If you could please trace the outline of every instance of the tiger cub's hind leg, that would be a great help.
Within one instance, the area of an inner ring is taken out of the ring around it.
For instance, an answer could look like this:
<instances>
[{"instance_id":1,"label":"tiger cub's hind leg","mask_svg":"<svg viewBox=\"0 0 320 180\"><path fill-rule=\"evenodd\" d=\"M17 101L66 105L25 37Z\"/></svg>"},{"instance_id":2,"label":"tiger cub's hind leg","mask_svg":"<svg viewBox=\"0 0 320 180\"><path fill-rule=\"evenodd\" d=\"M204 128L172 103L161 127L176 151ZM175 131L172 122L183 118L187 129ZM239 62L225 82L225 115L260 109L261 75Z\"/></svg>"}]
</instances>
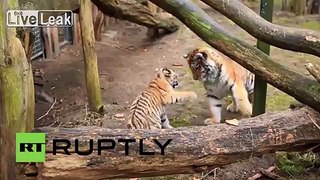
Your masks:
<instances>
[{"instance_id":1,"label":"tiger cub's hind leg","mask_svg":"<svg viewBox=\"0 0 320 180\"><path fill-rule=\"evenodd\" d=\"M161 115L161 119L162 129L169 129L173 128L170 124L169 120L166 113L165 113Z\"/></svg>"},{"instance_id":2,"label":"tiger cub's hind leg","mask_svg":"<svg viewBox=\"0 0 320 180\"><path fill-rule=\"evenodd\" d=\"M240 111L241 114L246 117L251 117L252 115L252 105L249 100L247 91L244 85L240 83L235 83L231 89L233 96L233 101L232 108L230 105L230 110L232 110L237 109L235 110ZM234 107L235 106L237 108L234 108ZM233 107L234 109L232 109Z\"/></svg>"}]
</instances>

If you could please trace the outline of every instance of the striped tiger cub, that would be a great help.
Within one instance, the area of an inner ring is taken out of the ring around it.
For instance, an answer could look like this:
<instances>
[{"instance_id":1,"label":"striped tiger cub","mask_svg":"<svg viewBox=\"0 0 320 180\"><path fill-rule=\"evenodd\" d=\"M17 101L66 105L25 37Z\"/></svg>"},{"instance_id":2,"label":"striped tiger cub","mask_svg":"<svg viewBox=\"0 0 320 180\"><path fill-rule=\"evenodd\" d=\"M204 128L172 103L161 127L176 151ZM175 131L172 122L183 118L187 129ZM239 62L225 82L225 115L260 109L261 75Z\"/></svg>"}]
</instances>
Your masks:
<instances>
[{"instance_id":1,"label":"striped tiger cub","mask_svg":"<svg viewBox=\"0 0 320 180\"><path fill-rule=\"evenodd\" d=\"M165 106L168 104L172 104L186 98L191 98L196 99L197 97L196 93L191 91L175 91L174 88L178 87L178 82L177 75L174 70L166 68L162 68L157 71L154 79L150 82L148 86L134 101L131 106L128 119L127 128L130 129L164 129L173 128L170 124L167 115L165 111Z\"/></svg>"},{"instance_id":2,"label":"striped tiger cub","mask_svg":"<svg viewBox=\"0 0 320 180\"><path fill-rule=\"evenodd\" d=\"M210 47L201 47L193 50L188 54L183 56L187 61L192 74L194 80L198 80L203 82L204 87L206 91L209 104L209 108L211 113L211 118L206 119L205 122L206 125L217 123L221 123L221 113L223 98L230 94L231 94L233 99L232 103L227 106L227 110L230 112L240 112L243 116L250 117L252 114L252 104L254 85L254 74L247 70L237 63L228 57L216 50Z\"/></svg>"}]
</instances>

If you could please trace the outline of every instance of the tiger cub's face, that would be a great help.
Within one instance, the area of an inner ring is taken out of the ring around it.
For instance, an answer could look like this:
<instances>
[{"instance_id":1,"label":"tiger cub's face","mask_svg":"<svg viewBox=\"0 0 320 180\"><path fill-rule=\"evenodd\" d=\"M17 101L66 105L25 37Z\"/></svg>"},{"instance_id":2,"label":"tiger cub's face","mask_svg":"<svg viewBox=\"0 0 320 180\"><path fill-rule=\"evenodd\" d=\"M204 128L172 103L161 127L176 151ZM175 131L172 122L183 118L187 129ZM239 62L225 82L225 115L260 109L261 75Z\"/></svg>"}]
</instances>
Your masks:
<instances>
[{"instance_id":1,"label":"tiger cub's face","mask_svg":"<svg viewBox=\"0 0 320 180\"><path fill-rule=\"evenodd\" d=\"M211 50L210 52L210 48L204 47L202 48L198 48L187 54L183 56L187 61L190 69L192 73L194 81L195 80L201 80L205 81L207 78L206 76L210 75L210 74L214 73L214 69L216 68L216 63L214 63L209 56L210 56Z\"/></svg>"},{"instance_id":2,"label":"tiger cub's face","mask_svg":"<svg viewBox=\"0 0 320 180\"><path fill-rule=\"evenodd\" d=\"M159 68L161 69L156 69L157 73L157 77L165 80L173 87L171 88L176 88L179 84L178 80L178 76L176 72L172 69L166 68Z\"/></svg>"}]
</instances>

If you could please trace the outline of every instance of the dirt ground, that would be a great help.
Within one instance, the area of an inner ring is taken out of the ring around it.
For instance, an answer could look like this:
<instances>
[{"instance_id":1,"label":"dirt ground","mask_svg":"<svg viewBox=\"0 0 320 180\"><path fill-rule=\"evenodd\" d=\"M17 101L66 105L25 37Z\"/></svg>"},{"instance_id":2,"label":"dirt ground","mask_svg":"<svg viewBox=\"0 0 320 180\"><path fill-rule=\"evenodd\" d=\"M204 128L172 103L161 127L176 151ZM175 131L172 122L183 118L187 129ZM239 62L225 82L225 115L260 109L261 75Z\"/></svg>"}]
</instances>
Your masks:
<instances>
[{"instance_id":1,"label":"dirt ground","mask_svg":"<svg viewBox=\"0 0 320 180\"><path fill-rule=\"evenodd\" d=\"M170 106L168 114L173 126L199 126L204 125L204 121L209 115L206 99L204 95L205 91L200 83L192 80L190 72L185 61L182 56L194 47L204 43L194 33L183 25L178 32L163 37L155 41L148 40L146 36L146 28L141 26L124 21L118 21L104 32L102 41L96 43L96 49L100 75L101 91L106 110L105 118L93 118L94 114L88 113L86 95L82 49L80 45L68 45L63 48L59 58L51 60L35 60L32 67L43 70L45 81L43 91L58 100L47 116L41 118L51 106L50 102L36 102L36 126L55 126L72 127L84 125L94 125L112 128L124 128L124 120L123 115L127 115L129 106L137 95L142 92L154 75L156 68L163 67L174 68L180 75L181 83L179 89L186 90L194 90L198 95L198 100L188 100ZM253 158L243 163L228 166L216 173L211 173L205 179L212 179L214 174L219 179L244 179L255 174L258 167L267 168L274 163L274 155L267 155L263 158ZM271 56L282 64L307 75L303 65L307 62L320 63L315 56L287 51L272 47ZM203 6L206 11L228 31L236 35L243 40L253 45L257 44L255 39L231 21L214 11ZM267 111L279 111L287 108L295 100L269 85L268 90ZM315 28L312 24L315 20L319 22L319 17L297 17L285 13L275 12L274 19L275 23L298 27ZM237 117L240 115L228 113L224 110L222 115L224 119ZM191 178L191 176L170 176L170 178L181 179ZM180 67L172 67L175 63L183 65ZM35 89L40 92L40 87Z\"/></svg>"}]
</instances>

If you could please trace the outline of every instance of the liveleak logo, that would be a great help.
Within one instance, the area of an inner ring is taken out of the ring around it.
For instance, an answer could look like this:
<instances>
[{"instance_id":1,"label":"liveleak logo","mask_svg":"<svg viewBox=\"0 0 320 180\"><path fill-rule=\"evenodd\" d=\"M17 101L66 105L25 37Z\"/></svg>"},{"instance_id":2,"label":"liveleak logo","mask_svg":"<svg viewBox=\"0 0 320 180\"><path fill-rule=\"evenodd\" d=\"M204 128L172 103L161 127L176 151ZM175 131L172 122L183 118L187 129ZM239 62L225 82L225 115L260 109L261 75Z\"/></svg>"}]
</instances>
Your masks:
<instances>
[{"instance_id":1,"label":"liveleak logo","mask_svg":"<svg viewBox=\"0 0 320 180\"><path fill-rule=\"evenodd\" d=\"M46 27L50 26L63 27L71 27L73 24L73 12L69 10L8 10L6 18L7 26L12 27L41 27L45 26Z\"/></svg>"},{"instance_id":2,"label":"liveleak logo","mask_svg":"<svg viewBox=\"0 0 320 180\"><path fill-rule=\"evenodd\" d=\"M66 139L52 139L52 150L49 150L50 153L51 151L53 156L63 151L65 155L71 155L71 151L81 156L87 156L93 153L98 153L96 154L101 155L104 150L111 150L116 148L117 142L124 144L124 155L128 157L131 144L138 144L139 155L152 156L156 155L156 151L149 151L145 149L144 139L117 139L119 140L111 139L98 139L94 141L93 139L89 139L89 142L84 142L84 140L74 139L74 144L72 144L70 140ZM46 150L46 142L45 133L16 133L16 162L45 162ZM162 143L157 139L152 139L154 146L152 147L157 147L161 155L165 155L165 150L173 139L168 139ZM84 150L82 145L87 146ZM149 140L148 144L151 142Z\"/></svg>"}]
</instances>

